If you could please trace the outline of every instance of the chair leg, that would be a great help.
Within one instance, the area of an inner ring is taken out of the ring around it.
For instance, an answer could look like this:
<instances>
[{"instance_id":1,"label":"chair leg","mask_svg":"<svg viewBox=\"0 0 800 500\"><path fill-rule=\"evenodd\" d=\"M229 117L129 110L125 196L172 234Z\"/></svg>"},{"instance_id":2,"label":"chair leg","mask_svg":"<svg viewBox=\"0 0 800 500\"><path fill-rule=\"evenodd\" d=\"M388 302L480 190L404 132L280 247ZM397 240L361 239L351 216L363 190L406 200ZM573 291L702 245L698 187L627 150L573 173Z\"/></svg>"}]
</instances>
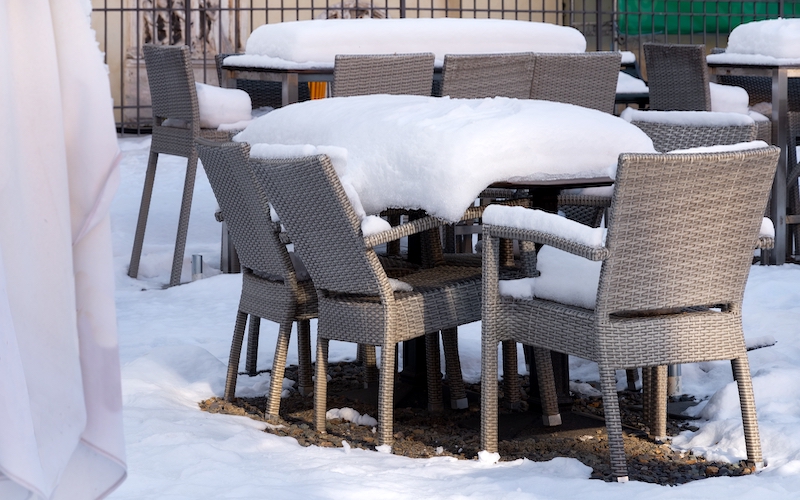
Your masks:
<instances>
[{"instance_id":1,"label":"chair leg","mask_svg":"<svg viewBox=\"0 0 800 500\"><path fill-rule=\"evenodd\" d=\"M497 353L498 342L487 334L485 325L482 337L481 366L481 449L494 453L498 452L498 383L497 376L498 372Z\"/></svg>"},{"instance_id":2,"label":"chair leg","mask_svg":"<svg viewBox=\"0 0 800 500\"><path fill-rule=\"evenodd\" d=\"M755 465L756 469L761 469L764 465L758 427L756 410L749 366L749 362L746 355L731 361L734 376L738 386L747 454L747 459Z\"/></svg>"},{"instance_id":3,"label":"chair leg","mask_svg":"<svg viewBox=\"0 0 800 500\"><path fill-rule=\"evenodd\" d=\"M397 343L390 343L381 345L381 360L379 390L378 405L378 445L391 445L393 442L393 399L395 372L395 353L397 350Z\"/></svg>"},{"instance_id":4,"label":"chair leg","mask_svg":"<svg viewBox=\"0 0 800 500\"><path fill-rule=\"evenodd\" d=\"M152 194L156 169L158 158L158 153L151 152L149 156L148 164L145 177L143 191L135 234L128 274L131 278L137 279L145 231Z\"/></svg>"},{"instance_id":5,"label":"chair leg","mask_svg":"<svg viewBox=\"0 0 800 500\"><path fill-rule=\"evenodd\" d=\"M621 419L618 396L616 392L616 385L615 370L607 366L600 365L599 369L606 425L610 455L611 469L613 474L618 482L628 482L628 474L623 441Z\"/></svg>"},{"instance_id":6,"label":"chair leg","mask_svg":"<svg viewBox=\"0 0 800 500\"><path fill-rule=\"evenodd\" d=\"M426 352L427 386L428 394L428 411L436 413L444 411L441 380L442 379L439 344L439 331L425 334Z\"/></svg>"},{"instance_id":7,"label":"chair leg","mask_svg":"<svg viewBox=\"0 0 800 500\"><path fill-rule=\"evenodd\" d=\"M556 391L551 352L544 348L534 347L533 351L536 367L542 409L543 421L544 426L556 426L561 425L562 421L558 405L558 397Z\"/></svg>"},{"instance_id":8,"label":"chair leg","mask_svg":"<svg viewBox=\"0 0 800 500\"><path fill-rule=\"evenodd\" d=\"M327 391L327 378L328 350L329 340L318 335L316 345L315 389L314 390L314 418L316 430L321 433L326 433Z\"/></svg>"},{"instance_id":9,"label":"chair leg","mask_svg":"<svg viewBox=\"0 0 800 500\"><path fill-rule=\"evenodd\" d=\"M375 345L359 344L359 351L361 354L362 362L364 369L364 388L368 388L375 385L378 381L378 371Z\"/></svg>"},{"instance_id":10,"label":"chair leg","mask_svg":"<svg viewBox=\"0 0 800 500\"><path fill-rule=\"evenodd\" d=\"M505 403L512 409L517 410L521 409L520 385L519 380L518 367L517 342L509 340L501 342L502 350L503 382Z\"/></svg>"},{"instance_id":11,"label":"chair leg","mask_svg":"<svg viewBox=\"0 0 800 500\"><path fill-rule=\"evenodd\" d=\"M248 332L248 337L246 357L246 364L245 369L249 376L257 376L257 367L258 347L260 332L260 318L251 314Z\"/></svg>"},{"instance_id":12,"label":"chair leg","mask_svg":"<svg viewBox=\"0 0 800 500\"><path fill-rule=\"evenodd\" d=\"M310 341L310 320L301 320L297 322L298 376L298 391L302 396L307 396L313 393L312 363Z\"/></svg>"},{"instance_id":13,"label":"chair leg","mask_svg":"<svg viewBox=\"0 0 800 500\"><path fill-rule=\"evenodd\" d=\"M441 331L445 357L445 370L450 391L450 400L452 409L464 409L468 408L468 402L464 384L458 348L458 332L457 328L449 328Z\"/></svg>"},{"instance_id":14,"label":"chair leg","mask_svg":"<svg viewBox=\"0 0 800 500\"><path fill-rule=\"evenodd\" d=\"M198 158L196 151L193 151L188 159L179 219L170 280L169 286L175 286L180 284L182 266L186 243L190 214L194 188Z\"/></svg>"},{"instance_id":15,"label":"chair leg","mask_svg":"<svg viewBox=\"0 0 800 500\"><path fill-rule=\"evenodd\" d=\"M638 369L626 369L627 386L627 390L633 392L637 390L636 386L639 381L639 374Z\"/></svg>"},{"instance_id":16,"label":"chair leg","mask_svg":"<svg viewBox=\"0 0 800 500\"><path fill-rule=\"evenodd\" d=\"M231 402L235 396L235 391L238 374L238 366L247 318L247 314L240 311L237 314L229 360L225 386L224 399Z\"/></svg>"},{"instance_id":17,"label":"chair leg","mask_svg":"<svg viewBox=\"0 0 800 500\"><path fill-rule=\"evenodd\" d=\"M270 389L266 413L267 418L279 418L280 402L281 396L286 364L286 360L292 327L292 321L285 321L280 324L274 357L273 365L271 374Z\"/></svg>"},{"instance_id":18,"label":"chair leg","mask_svg":"<svg viewBox=\"0 0 800 500\"><path fill-rule=\"evenodd\" d=\"M650 429L650 424L652 421L652 409L651 398L653 393L652 386L652 367L642 367L642 405L643 421Z\"/></svg>"},{"instance_id":19,"label":"chair leg","mask_svg":"<svg viewBox=\"0 0 800 500\"><path fill-rule=\"evenodd\" d=\"M664 441L668 438L666 429L667 415L667 366L663 366L649 367L642 370L649 370L649 381L647 389L643 388L643 408L647 408L645 423L648 427L649 434L650 438L656 441Z\"/></svg>"}]
</instances>

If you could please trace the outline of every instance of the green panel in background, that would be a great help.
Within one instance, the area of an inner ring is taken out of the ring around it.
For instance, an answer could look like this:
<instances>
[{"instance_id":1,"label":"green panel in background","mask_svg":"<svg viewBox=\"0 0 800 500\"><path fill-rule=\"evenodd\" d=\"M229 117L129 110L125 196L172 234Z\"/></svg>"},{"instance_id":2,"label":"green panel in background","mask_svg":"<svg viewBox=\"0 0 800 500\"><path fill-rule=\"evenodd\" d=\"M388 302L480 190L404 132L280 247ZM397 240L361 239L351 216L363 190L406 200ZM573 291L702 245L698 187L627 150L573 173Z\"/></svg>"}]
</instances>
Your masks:
<instances>
[{"instance_id":1,"label":"green panel in background","mask_svg":"<svg viewBox=\"0 0 800 500\"><path fill-rule=\"evenodd\" d=\"M657 34L724 33L728 33L739 24L760 20L777 18L779 13L779 1L746 1L742 2L726 1L666 0L618 0L618 17L619 33L629 35ZM800 16L800 5L796 2L785 1L784 6L784 17L792 18Z\"/></svg>"}]
</instances>

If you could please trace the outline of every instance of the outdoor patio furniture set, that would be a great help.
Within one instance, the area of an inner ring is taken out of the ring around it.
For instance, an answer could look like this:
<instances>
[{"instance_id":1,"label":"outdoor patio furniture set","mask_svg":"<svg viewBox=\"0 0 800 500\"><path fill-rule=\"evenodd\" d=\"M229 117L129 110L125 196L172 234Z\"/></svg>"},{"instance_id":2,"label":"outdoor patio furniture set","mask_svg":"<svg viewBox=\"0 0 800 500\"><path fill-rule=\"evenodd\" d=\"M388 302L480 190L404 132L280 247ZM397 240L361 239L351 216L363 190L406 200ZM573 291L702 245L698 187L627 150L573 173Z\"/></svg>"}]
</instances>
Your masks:
<instances>
[{"instance_id":1,"label":"outdoor patio furniture set","mask_svg":"<svg viewBox=\"0 0 800 500\"><path fill-rule=\"evenodd\" d=\"M255 144L231 142L229 133L207 136L200 130L186 48L146 47L156 123L130 274L136 276L157 156L163 152L189 157L171 286L179 282L196 158L200 156L241 262L243 281L224 396L233 399L247 315L250 319L246 372L255 373L260 317L279 323L267 414L277 417L292 322L298 323L299 389L305 395L312 391L309 318L318 318L314 400L316 429L325 432L327 347L330 339L381 347L377 444L391 446L397 343L425 337L429 410L443 410L438 338L442 331L452 408L466 407L456 336L458 326L482 319L481 448L497 452L497 345L502 342L506 392L511 402L518 393L516 377L516 341L532 347L546 426L561 424L550 350L598 361L614 476L628 480L614 370L643 368L650 435L665 437L665 365L730 358L739 388L749 461L763 463L741 322L742 296L754 248L768 248L773 240L759 233L779 152L774 146L728 152L661 154L674 149L751 141L757 135L756 123L685 124L659 121L657 112L642 111L628 119L653 139L654 152L621 154L609 196L565 192L558 200L563 211L589 206L591 226L605 220L607 236L578 222L527 208L537 204L526 189L496 191L497 204L467 209L462 220L483 220L483 259L444 256L439 233L456 221L434 216L406 217L413 212L393 211L392 226L370 230L352 199L351 187L341 181L335 154L297 146L251 154ZM451 98L478 99L497 96L555 101L613 113L619 53L529 54L445 56L441 92ZM430 96L435 54L411 55L337 55L332 94L343 97L379 93ZM375 248L420 233L430 259L421 265L378 253ZM584 291L549 295L544 275L565 262L578 273L574 284ZM186 119L190 127L164 133L162 118ZM530 292L509 294L504 283L511 278ZM181 148L163 145L162 135L178 133ZM521 257L515 261L504 241L520 241ZM591 296L590 303L572 301L573 294ZM367 365L375 363L374 351L364 350Z\"/></svg>"}]
</instances>

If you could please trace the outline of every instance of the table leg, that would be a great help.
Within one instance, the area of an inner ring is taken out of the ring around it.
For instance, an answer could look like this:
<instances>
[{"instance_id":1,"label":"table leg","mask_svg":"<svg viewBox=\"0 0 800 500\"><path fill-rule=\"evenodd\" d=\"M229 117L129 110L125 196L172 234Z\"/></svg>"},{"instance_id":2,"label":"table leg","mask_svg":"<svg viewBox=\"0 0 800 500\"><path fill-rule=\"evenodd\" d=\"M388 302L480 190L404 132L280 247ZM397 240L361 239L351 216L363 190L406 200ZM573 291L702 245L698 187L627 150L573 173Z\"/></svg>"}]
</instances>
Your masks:
<instances>
[{"instance_id":1,"label":"table leg","mask_svg":"<svg viewBox=\"0 0 800 500\"><path fill-rule=\"evenodd\" d=\"M295 73L285 73L282 77L282 106L298 102L299 98L298 87L298 75Z\"/></svg>"},{"instance_id":2,"label":"table leg","mask_svg":"<svg viewBox=\"0 0 800 500\"><path fill-rule=\"evenodd\" d=\"M787 122L788 108L788 76L786 68L779 68L773 71L772 82L772 99L773 143L781 149L780 156L773 184L770 205L770 216L775 226L775 246L770 256L770 264L781 265L785 263L787 247L786 206L787 200L787 174L789 170L787 149L788 145L788 126Z\"/></svg>"}]
</instances>

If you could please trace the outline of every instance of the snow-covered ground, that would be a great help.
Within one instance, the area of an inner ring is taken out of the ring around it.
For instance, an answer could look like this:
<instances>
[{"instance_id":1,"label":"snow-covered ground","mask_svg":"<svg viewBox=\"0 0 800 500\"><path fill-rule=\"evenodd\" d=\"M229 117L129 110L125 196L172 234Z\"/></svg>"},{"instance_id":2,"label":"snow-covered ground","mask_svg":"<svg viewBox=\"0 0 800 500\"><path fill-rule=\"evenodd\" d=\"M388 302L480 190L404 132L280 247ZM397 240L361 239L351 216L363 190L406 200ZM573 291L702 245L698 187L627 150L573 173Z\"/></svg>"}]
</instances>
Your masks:
<instances>
[{"instance_id":1,"label":"snow-covered ground","mask_svg":"<svg viewBox=\"0 0 800 500\"><path fill-rule=\"evenodd\" d=\"M800 494L800 336L800 266L752 267L744 305L745 335L749 339L772 335L778 344L749 353L763 445L768 465L761 473L747 477L706 479L674 488L642 483L613 484L589 479L590 468L573 459L563 458L541 463L524 460L494 464L448 458L413 459L359 449L302 447L294 439L263 433L264 424L246 418L200 412L197 403L202 399L222 395L229 347L240 291L240 276L219 274L220 228L212 215L217 205L201 167L198 174L186 253L204 256L206 279L163 290L169 274L186 159L162 156L159 165L139 279L128 278L127 269L149 148L149 138L121 139L124 154L121 185L112 208L112 221L124 406L129 477L110 499L284 498L504 498L525 499L576 498L611 499L622 498L797 498ZM745 453L736 392L728 362L683 366L683 391L705 399L697 433L683 432L673 443L716 460L741 460ZM480 358L479 323L459 328L461 355L465 378L479 381ZM271 367L276 325L263 321L258 367ZM239 377L239 395L265 394L269 379L266 373L256 378ZM572 376L586 381L597 377L594 364L573 359ZM353 359L354 345L331 342L331 360ZM190 258L185 260L183 280L191 278ZM297 362L293 341L288 363Z\"/></svg>"}]
</instances>

